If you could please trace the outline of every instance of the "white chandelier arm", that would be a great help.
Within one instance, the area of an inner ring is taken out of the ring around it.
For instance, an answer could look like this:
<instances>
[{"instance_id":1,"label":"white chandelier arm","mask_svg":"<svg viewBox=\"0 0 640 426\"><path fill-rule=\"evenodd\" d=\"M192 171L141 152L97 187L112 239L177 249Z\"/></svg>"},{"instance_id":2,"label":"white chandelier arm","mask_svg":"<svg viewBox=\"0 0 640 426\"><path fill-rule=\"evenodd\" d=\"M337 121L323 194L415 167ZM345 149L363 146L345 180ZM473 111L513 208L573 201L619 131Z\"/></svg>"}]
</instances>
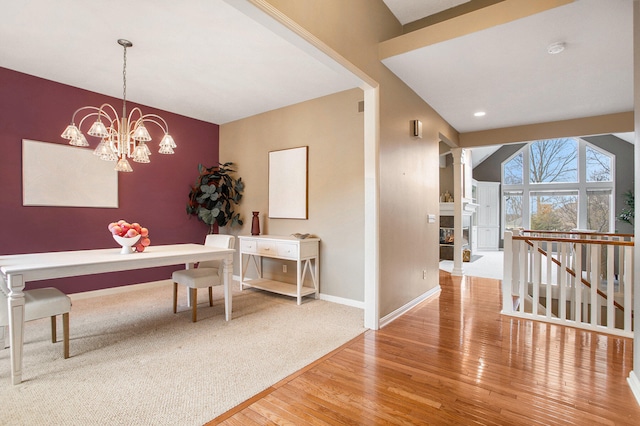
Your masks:
<instances>
[{"instance_id":1,"label":"white chandelier arm","mask_svg":"<svg viewBox=\"0 0 640 426\"><path fill-rule=\"evenodd\" d=\"M93 117L97 117L97 119L103 118L104 117L108 123L109 126L112 126L112 120L109 116L98 110L99 111L89 113L84 116L80 121L78 125L78 129L81 129L82 126L84 121L88 118Z\"/></svg>"},{"instance_id":2,"label":"white chandelier arm","mask_svg":"<svg viewBox=\"0 0 640 426\"><path fill-rule=\"evenodd\" d=\"M102 115L108 118L111 124L116 121L118 120L118 114L116 110L111 104L105 103L100 106L100 111ZM106 112L104 110L106 109L110 109L110 113L111 111L113 113L113 117Z\"/></svg>"},{"instance_id":3,"label":"white chandelier arm","mask_svg":"<svg viewBox=\"0 0 640 426\"><path fill-rule=\"evenodd\" d=\"M82 118L80 122L81 123L88 117L93 116L98 116L98 118L104 117L112 125L117 118L117 113L115 109L109 104L104 103L99 107L89 106L85 106L80 108L75 111L72 117L72 123L75 124L76 116L78 113L84 110L91 110L95 112L89 113ZM109 108L113 114L114 119L104 110ZM80 128L81 124L79 124L77 128Z\"/></svg>"},{"instance_id":4,"label":"white chandelier arm","mask_svg":"<svg viewBox=\"0 0 640 426\"><path fill-rule=\"evenodd\" d=\"M147 114L140 119L145 123L149 122L154 124L161 128L164 133L168 133L168 126L165 120L164 120L159 116L152 114ZM163 123L160 123L152 118L158 118Z\"/></svg>"},{"instance_id":5,"label":"white chandelier arm","mask_svg":"<svg viewBox=\"0 0 640 426\"><path fill-rule=\"evenodd\" d=\"M134 122L133 119L133 115L137 112L139 116L137 120L134 121L137 123L143 123L150 122L156 124L165 134L168 133L168 124L163 118L158 115L154 114L143 114L140 108L136 107L131 110L128 118L130 123ZM155 119L161 120L162 124L154 120Z\"/></svg>"}]
</instances>

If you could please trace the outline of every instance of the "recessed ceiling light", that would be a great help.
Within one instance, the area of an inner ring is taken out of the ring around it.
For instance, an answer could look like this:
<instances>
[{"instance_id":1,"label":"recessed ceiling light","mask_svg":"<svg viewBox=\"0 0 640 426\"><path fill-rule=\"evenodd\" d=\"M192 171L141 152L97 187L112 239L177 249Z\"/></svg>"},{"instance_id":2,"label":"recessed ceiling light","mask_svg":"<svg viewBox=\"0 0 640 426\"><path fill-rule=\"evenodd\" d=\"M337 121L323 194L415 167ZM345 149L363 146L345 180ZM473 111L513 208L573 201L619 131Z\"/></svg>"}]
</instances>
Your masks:
<instances>
[{"instance_id":1,"label":"recessed ceiling light","mask_svg":"<svg viewBox=\"0 0 640 426\"><path fill-rule=\"evenodd\" d=\"M548 53L551 54L558 54L562 52L565 48L565 43L563 42L557 42L550 44L547 48Z\"/></svg>"},{"instance_id":2,"label":"recessed ceiling light","mask_svg":"<svg viewBox=\"0 0 640 426\"><path fill-rule=\"evenodd\" d=\"M474 115L476 117L481 117L486 115L486 112L482 111L477 111L479 112L475 112Z\"/></svg>"}]
</instances>

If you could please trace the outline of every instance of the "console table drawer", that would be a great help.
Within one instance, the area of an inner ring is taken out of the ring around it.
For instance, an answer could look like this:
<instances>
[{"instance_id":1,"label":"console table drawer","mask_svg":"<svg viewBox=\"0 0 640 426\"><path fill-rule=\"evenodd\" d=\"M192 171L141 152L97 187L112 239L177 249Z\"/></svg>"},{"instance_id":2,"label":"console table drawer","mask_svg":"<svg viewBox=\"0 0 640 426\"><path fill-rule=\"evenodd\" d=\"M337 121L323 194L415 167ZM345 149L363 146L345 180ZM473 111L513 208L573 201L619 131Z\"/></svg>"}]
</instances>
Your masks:
<instances>
[{"instance_id":1,"label":"console table drawer","mask_svg":"<svg viewBox=\"0 0 640 426\"><path fill-rule=\"evenodd\" d=\"M276 244L275 242L267 241L257 241L257 253L261 255L272 256L277 256L277 251Z\"/></svg>"},{"instance_id":2,"label":"console table drawer","mask_svg":"<svg viewBox=\"0 0 640 426\"><path fill-rule=\"evenodd\" d=\"M296 244L282 243L277 243L277 251L278 257L294 259L298 259L298 249Z\"/></svg>"},{"instance_id":3,"label":"console table drawer","mask_svg":"<svg viewBox=\"0 0 640 426\"><path fill-rule=\"evenodd\" d=\"M251 253L257 253L257 245L255 240L249 240L241 239L240 242L240 247L242 252Z\"/></svg>"}]
</instances>

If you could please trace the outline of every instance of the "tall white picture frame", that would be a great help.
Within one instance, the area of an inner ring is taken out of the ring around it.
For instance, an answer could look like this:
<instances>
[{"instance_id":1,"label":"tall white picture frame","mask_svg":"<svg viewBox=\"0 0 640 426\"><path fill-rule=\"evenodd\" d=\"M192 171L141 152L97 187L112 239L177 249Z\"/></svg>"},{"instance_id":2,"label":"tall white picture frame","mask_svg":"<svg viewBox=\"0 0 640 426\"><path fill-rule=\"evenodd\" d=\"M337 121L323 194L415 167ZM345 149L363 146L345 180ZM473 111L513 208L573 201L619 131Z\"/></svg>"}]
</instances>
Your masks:
<instances>
[{"instance_id":1,"label":"tall white picture frame","mask_svg":"<svg viewBox=\"0 0 640 426\"><path fill-rule=\"evenodd\" d=\"M300 147L269 152L269 218L308 219L308 146Z\"/></svg>"}]
</instances>

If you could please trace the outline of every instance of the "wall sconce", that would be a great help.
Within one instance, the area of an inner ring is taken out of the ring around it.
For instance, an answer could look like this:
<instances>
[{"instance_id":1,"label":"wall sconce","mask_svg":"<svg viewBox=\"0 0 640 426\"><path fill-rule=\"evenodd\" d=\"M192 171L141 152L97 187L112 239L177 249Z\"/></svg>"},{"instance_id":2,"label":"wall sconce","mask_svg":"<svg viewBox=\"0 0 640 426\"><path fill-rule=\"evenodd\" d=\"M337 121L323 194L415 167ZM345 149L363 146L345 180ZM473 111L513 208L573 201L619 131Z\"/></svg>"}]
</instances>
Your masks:
<instances>
[{"instance_id":1,"label":"wall sconce","mask_svg":"<svg viewBox=\"0 0 640 426\"><path fill-rule=\"evenodd\" d=\"M411 136L419 138L422 138L422 124L420 120L411 120Z\"/></svg>"}]
</instances>

